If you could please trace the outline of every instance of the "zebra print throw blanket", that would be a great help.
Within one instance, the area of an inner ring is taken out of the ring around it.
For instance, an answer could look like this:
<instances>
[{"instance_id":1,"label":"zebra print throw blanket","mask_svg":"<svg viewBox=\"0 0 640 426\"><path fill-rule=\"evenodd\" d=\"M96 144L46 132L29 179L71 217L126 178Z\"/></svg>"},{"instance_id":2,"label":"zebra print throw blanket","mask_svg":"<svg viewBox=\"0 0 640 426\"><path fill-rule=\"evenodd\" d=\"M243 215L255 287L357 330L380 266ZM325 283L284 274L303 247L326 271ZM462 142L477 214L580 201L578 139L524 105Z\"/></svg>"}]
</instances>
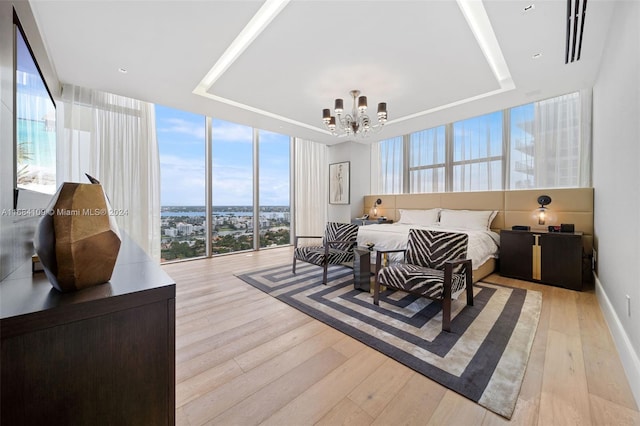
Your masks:
<instances>
[{"instance_id":1,"label":"zebra print throw blanket","mask_svg":"<svg viewBox=\"0 0 640 426\"><path fill-rule=\"evenodd\" d=\"M352 271L343 267L330 267L327 286L321 284L322 269L312 265L299 266L296 276L291 273L291 265L283 265L238 275L240 279L278 299L362 342L507 419L511 418L517 401L540 315L542 300L540 292L481 282L474 284L474 306L466 306L464 298L453 301L451 333L442 332L440 303L399 292L389 291L381 293L380 306L375 306L369 293L354 289Z\"/></svg>"}]
</instances>

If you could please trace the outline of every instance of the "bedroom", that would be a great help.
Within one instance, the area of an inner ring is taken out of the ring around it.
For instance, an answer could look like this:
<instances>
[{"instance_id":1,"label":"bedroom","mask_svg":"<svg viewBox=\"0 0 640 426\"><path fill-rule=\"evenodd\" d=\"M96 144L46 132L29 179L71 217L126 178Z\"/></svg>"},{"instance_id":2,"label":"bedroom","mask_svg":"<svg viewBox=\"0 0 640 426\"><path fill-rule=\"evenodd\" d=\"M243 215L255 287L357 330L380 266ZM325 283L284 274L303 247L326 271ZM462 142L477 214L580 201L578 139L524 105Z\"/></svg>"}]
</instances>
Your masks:
<instances>
[{"instance_id":1,"label":"bedroom","mask_svg":"<svg viewBox=\"0 0 640 426\"><path fill-rule=\"evenodd\" d=\"M633 324L638 315L638 292L637 279L628 279L638 276L638 248L635 237L639 236L636 213L638 206L638 190L635 184L638 180L638 111L637 91L638 83L638 30L630 24L639 12L634 2L619 2L612 13L612 22L607 24L608 36L603 39L603 51L590 84L593 88L593 178L595 215L594 224L598 250L598 285L596 293L615 340L630 384L638 383L638 355L640 344L640 329ZM357 202L370 192L368 179L369 161L359 161L367 155L364 145L357 143L334 144L329 147L326 164L344 161L352 161L352 198ZM1 229L3 266L15 264L26 252L15 249L28 247L26 234L3 216ZM10 127L3 124L10 123L11 99L5 79L11 68L6 60L11 48L3 43L2 76L3 81L2 104L3 123L2 151L12 150L10 143ZM363 213L363 206L353 204L345 206L328 205L328 219L346 221ZM451 121L493 110L486 106L487 101L478 101L471 106L455 108L451 111ZM10 190L4 190L11 186L9 159L2 155L2 208L11 208ZM11 9L6 2L2 4L2 38L8 40L11 32ZM283 97L284 102L292 108L302 101L303 95ZM33 40L38 23L25 24L29 37ZM397 101L394 106L389 102L390 114L396 115L404 102ZM571 87L559 89L548 83L548 91L555 94L567 92ZM379 101L370 88L360 87L366 91L372 102ZM448 121L440 112L433 115L435 123ZM222 118L231 119L230 107L224 107ZM105 40L105 52L115 54L116 49L109 49L109 40ZM326 102L339 95L331 89ZM17 1L16 10L24 10L26 6ZM631 302L628 315L626 294L630 296ZM237 121L245 117L245 113L237 112ZM319 119L321 107L312 111ZM36 49L36 55L42 55L44 48ZM42 67L47 68L46 61L39 58ZM564 49L561 38L558 42L559 49ZM172 90L172 85L166 84L166 91ZM123 88L131 83L118 83ZM66 22L63 16L59 22ZM133 94L137 88L130 88Z\"/></svg>"}]
</instances>

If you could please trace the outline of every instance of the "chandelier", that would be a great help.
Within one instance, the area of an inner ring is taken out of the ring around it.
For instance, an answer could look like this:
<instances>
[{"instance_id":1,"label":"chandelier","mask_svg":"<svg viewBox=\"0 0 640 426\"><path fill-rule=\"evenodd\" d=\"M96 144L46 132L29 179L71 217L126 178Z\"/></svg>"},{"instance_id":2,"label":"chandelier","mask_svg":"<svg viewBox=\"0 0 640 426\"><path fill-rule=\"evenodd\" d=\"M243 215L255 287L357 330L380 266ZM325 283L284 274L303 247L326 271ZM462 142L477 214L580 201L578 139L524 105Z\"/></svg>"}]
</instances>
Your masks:
<instances>
[{"instance_id":1,"label":"chandelier","mask_svg":"<svg viewBox=\"0 0 640 426\"><path fill-rule=\"evenodd\" d=\"M351 114L344 114L344 103L342 98L335 99L334 116L331 115L330 109L323 109L323 121L328 130L335 136L347 136L356 135L365 137L369 134L379 132L387 120L387 106L384 102L378 104L377 117L377 124L372 125L371 120L367 114L367 100L366 96L360 96L360 90L351 90L350 94L353 100Z\"/></svg>"}]
</instances>

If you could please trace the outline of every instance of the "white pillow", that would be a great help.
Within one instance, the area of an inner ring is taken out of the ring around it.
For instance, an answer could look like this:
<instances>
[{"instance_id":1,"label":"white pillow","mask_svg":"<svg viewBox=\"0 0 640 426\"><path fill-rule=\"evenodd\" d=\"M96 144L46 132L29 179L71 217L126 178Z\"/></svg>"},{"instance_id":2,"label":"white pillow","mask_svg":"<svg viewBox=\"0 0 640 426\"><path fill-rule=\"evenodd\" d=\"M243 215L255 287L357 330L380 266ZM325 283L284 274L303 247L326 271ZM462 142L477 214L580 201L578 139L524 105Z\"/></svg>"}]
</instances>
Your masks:
<instances>
[{"instance_id":1,"label":"white pillow","mask_svg":"<svg viewBox=\"0 0 640 426\"><path fill-rule=\"evenodd\" d=\"M440 225L444 228L454 228L472 230L489 230L491 224L497 213L497 211L482 211L460 210L442 210L440 213Z\"/></svg>"},{"instance_id":2,"label":"white pillow","mask_svg":"<svg viewBox=\"0 0 640 426\"><path fill-rule=\"evenodd\" d=\"M436 225L438 222L438 218L441 208L433 208L435 209L421 210L411 210L399 209L400 215L399 223L408 224L425 225L423 226Z\"/></svg>"}]
</instances>

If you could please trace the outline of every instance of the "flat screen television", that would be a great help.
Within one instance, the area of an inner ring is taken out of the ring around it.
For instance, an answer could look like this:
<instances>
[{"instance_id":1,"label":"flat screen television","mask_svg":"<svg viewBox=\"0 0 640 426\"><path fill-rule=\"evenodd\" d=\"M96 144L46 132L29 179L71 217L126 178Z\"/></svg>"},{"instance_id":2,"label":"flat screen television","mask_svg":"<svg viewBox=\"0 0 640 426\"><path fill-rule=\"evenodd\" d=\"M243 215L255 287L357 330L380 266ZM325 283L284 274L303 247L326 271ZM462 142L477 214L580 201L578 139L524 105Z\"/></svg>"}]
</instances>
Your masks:
<instances>
[{"instance_id":1,"label":"flat screen television","mask_svg":"<svg viewBox=\"0 0 640 426\"><path fill-rule=\"evenodd\" d=\"M15 54L14 121L15 160L14 165L15 186L14 197L14 208L38 208L45 207L57 187L56 182L56 105L43 76L17 16L14 11L14 50ZM41 200L34 205L25 206L21 201Z\"/></svg>"}]
</instances>

